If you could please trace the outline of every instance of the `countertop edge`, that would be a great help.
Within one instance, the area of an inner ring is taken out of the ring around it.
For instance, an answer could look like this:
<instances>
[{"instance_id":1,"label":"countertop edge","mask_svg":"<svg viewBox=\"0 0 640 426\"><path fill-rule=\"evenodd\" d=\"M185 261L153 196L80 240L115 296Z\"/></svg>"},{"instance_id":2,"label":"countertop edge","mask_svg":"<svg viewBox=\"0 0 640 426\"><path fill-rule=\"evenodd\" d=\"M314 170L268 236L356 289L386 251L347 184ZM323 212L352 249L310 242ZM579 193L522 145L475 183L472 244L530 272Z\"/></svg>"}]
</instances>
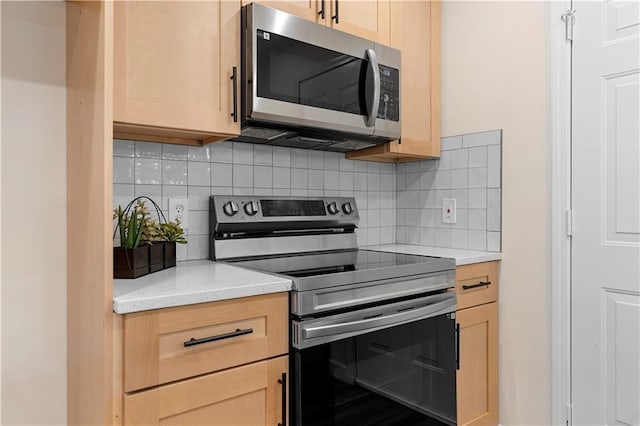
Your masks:
<instances>
[{"instance_id":1,"label":"countertop edge","mask_svg":"<svg viewBox=\"0 0 640 426\"><path fill-rule=\"evenodd\" d=\"M502 260L502 253L498 252L493 252L466 250L425 246L402 244L386 244L384 245L376 245L361 247L363 249L396 253L454 258L457 266L493 261Z\"/></svg>"}]
</instances>

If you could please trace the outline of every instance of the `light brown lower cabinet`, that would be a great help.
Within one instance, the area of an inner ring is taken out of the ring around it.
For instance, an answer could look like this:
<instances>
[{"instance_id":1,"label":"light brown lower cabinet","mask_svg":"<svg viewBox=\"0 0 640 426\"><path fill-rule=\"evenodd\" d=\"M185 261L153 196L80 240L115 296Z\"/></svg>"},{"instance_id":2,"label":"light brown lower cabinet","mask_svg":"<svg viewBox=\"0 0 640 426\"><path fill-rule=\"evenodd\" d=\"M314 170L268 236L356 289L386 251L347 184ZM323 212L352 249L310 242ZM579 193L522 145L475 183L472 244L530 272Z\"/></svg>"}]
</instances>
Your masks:
<instances>
[{"instance_id":1,"label":"light brown lower cabinet","mask_svg":"<svg viewBox=\"0 0 640 426\"><path fill-rule=\"evenodd\" d=\"M264 425L275 426L283 423L283 411L288 409L286 404L288 393L286 376L288 372L288 356L282 356L277 358L263 361L162 386L124 396L124 424L129 426L172 425L215 425L219 426L240 425Z\"/></svg>"},{"instance_id":2,"label":"light brown lower cabinet","mask_svg":"<svg viewBox=\"0 0 640 426\"><path fill-rule=\"evenodd\" d=\"M457 373L457 425L494 426L498 424L498 304L497 300L498 272L497 262L486 262L478 264L462 266L457 269L457 281L458 305L466 308L456 311L456 320L459 326L459 369Z\"/></svg>"}]
</instances>

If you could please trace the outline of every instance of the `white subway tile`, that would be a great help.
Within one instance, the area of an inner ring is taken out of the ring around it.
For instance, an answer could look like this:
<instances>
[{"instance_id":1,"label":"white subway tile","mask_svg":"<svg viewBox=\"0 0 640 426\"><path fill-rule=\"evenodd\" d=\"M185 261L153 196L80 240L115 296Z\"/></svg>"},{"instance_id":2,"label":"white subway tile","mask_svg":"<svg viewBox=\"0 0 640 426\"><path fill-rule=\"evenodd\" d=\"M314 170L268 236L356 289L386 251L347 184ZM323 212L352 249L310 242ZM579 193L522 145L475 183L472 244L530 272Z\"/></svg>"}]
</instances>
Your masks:
<instances>
[{"instance_id":1,"label":"white subway tile","mask_svg":"<svg viewBox=\"0 0 640 426\"><path fill-rule=\"evenodd\" d=\"M381 226L380 215L380 210L378 209L371 209L367 211L367 226L370 227L379 227Z\"/></svg>"},{"instance_id":2,"label":"white subway tile","mask_svg":"<svg viewBox=\"0 0 640 426\"><path fill-rule=\"evenodd\" d=\"M368 194L367 199L367 203L368 209L378 209L382 207L381 204L381 196L380 192L374 191L369 191Z\"/></svg>"},{"instance_id":3,"label":"white subway tile","mask_svg":"<svg viewBox=\"0 0 640 426\"><path fill-rule=\"evenodd\" d=\"M211 189L211 195L233 195L233 188L229 186L227 187L221 187L213 186L209 189ZM196 187L189 187L189 191L193 188L198 188Z\"/></svg>"},{"instance_id":4,"label":"white subway tile","mask_svg":"<svg viewBox=\"0 0 640 426\"><path fill-rule=\"evenodd\" d=\"M212 191L211 187L206 187L190 186L186 187L189 206L189 209L195 211L201 210L205 211L209 211L209 199ZM163 197L166 195L163 190Z\"/></svg>"},{"instance_id":5,"label":"white subway tile","mask_svg":"<svg viewBox=\"0 0 640 426\"><path fill-rule=\"evenodd\" d=\"M344 171L340 171L339 174L339 180L340 190L343 191L353 191L354 189L354 173L352 172Z\"/></svg>"},{"instance_id":6,"label":"white subway tile","mask_svg":"<svg viewBox=\"0 0 640 426\"><path fill-rule=\"evenodd\" d=\"M395 182L393 178L393 175L384 173L383 172L380 176L380 187L382 191L394 191L396 190L395 186Z\"/></svg>"},{"instance_id":7,"label":"white subway tile","mask_svg":"<svg viewBox=\"0 0 640 426\"><path fill-rule=\"evenodd\" d=\"M290 169L287 167L274 167L273 172L273 187L280 189L290 189L291 185L290 174ZM276 193L274 190L274 195L281 195Z\"/></svg>"},{"instance_id":8,"label":"white subway tile","mask_svg":"<svg viewBox=\"0 0 640 426\"><path fill-rule=\"evenodd\" d=\"M487 167L487 147L477 147L468 149L469 155L469 167Z\"/></svg>"},{"instance_id":9,"label":"white subway tile","mask_svg":"<svg viewBox=\"0 0 640 426\"><path fill-rule=\"evenodd\" d=\"M367 176L367 189L370 191L381 191L380 174L378 173L368 173Z\"/></svg>"},{"instance_id":10,"label":"white subway tile","mask_svg":"<svg viewBox=\"0 0 640 426\"><path fill-rule=\"evenodd\" d=\"M353 164L354 171L357 172L362 172L366 173L367 171L367 166L368 162L366 161L356 160L352 160Z\"/></svg>"},{"instance_id":11,"label":"white subway tile","mask_svg":"<svg viewBox=\"0 0 640 426\"><path fill-rule=\"evenodd\" d=\"M422 207L421 203L420 192L418 191L407 191L406 193L407 197L405 203L406 201L406 207L411 208L417 209Z\"/></svg>"},{"instance_id":12,"label":"white subway tile","mask_svg":"<svg viewBox=\"0 0 640 426\"><path fill-rule=\"evenodd\" d=\"M488 148L488 153L487 176L487 186L490 188L499 188L501 185L501 145L494 145L489 147Z\"/></svg>"},{"instance_id":13,"label":"white subway tile","mask_svg":"<svg viewBox=\"0 0 640 426\"><path fill-rule=\"evenodd\" d=\"M394 231L395 227L388 227L382 226L384 227L380 227L380 244L390 244L395 243Z\"/></svg>"},{"instance_id":14,"label":"white subway tile","mask_svg":"<svg viewBox=\"0 0 640 426\"><path fill-rule=\"evenodd\" d=\"M396 239L397 243L401 244L405 244L408 242L406 236L406 232L407 228L404 226L398 226L396 232Z\"/></svg>"},{"instance_id":15,"label":"white subway tile","mask_svg":"<svg viewBox=\"0 0 640 426\"><path fill-rule=\"evenodd\" d=\"M113 184L113 207L114 209L120 206L124 209L130 201L132 201L135 196L135 186L132 184Z\"/></svg>"},{"instance_id":16,"label":"white subway tile","mask_svg":"<svg viewBox=\"0 0 640 426\"><path fill-rule=\"evenodd\" d=\"M296 168L307 169L308 165L307 150L301 149L291 149L291 167Z\"/></svg>"},{"instance_id":17,"label":"white subway tile","mask_svg":"<svg viewBox=\"0 0 640 426\"><path fill-rule=\"evenodd\" d=\"M487 232L487 251L496 252L500 252L501 250L501 233L499 232Z\"/></svg>"},{"instance_id":18,"label":"white subway tile","mask_svg":"<svg viewBox=\"0 0 640 426\"><path fill-rule=\"evenodd\" d=\"M437 163L436 167L438 171L443 170L450 170L452 167L452 151L442 151L441 154L440 158L437 162Z\"/></svg>"},{"instance_id":19,"label":"white subway tile","mask_svg":"<svg viewBox=\"0 0 640 426\"><path fill-rule=\"evenodd\" d=\"M468 230L469 239L469 243L468 248L472 250L478 250L485 251L487 248L487 240L486 238L487 232L483 230Z\"/></svg>"},{"instance_id":20,"label":"white subway tile","mask_svg":"<svg viewBox=\"0 0 640 426\"><path fill-rule=\"evenodd\" d=\"M353 197L354 190L340 190L339 193L340 193L340 197Z\"/></svg>"},{"instance_id":21,"label":"white subway tile","mask_svg":"<svg viewBox=\"0 0 640 426\"><path fill-rule=\"evenodd\" d=\"M474 229L487 230L487 210L483 209L469 209L469 229Z\"/></svg>"},{"instance_id":22,"label":"white subway tile","mask_svg":"<svg viewBox=\"0 0 640 426\"><path fill-rule=\"evenodd\" d=\"M240 165L234 164L233 169L233 188L253 188L253 166L247 165Z\"/></svg>"},{"instance_id":23,"label":"white subway tile","mask_svg":"<svg viewBox=\"0 0 640 426\"><path fill-rule=\"evenodd\" d=\"M341 156L339 160L339 170L344 171L348 171L350 172L354 170L354 165L352 160L350 160L343 156Z\"/></svg>"},{"instance_id":24,"label":"white subway tile","mask_svg":"<svg viewBox=\"0 0 640 426\"><path fill-rule=\"evenodd\" d=\"M308 192L309 191L305 188L303 189L291 189L291 196L298 196L305 197L309 195Z\"/></svg>"},{"instance_id":25,"label":"white subway tile","mask_svg":"<svg viewBox=\"0 0 640 426\"><path fill-rule=\"evenodd\" d=\"M451 234L451 248L458 249L468 249L468 231L461 229L452 229Z\"/></svg>"},{"instance_id":26,"label":"white subway tile","mask_svg":"<svg viewBox=\"0 0 640 426\"><path fill-rule=\"evenodd\" d=\"M134 173L135 167L133 158L117 157L113 157L113 179L114 183L130 184L134 184Z\"/></svg>"},{"instance_id":27,"label":"white subway tile","mask_svg":"<svg viewBox=\"0 0 640 426\"><path fill-rule=\"evenodd\" d=\"M269 196L273 195L273 191L272 188L254 188L254 190L253 192L255 196Z\"/></svg>"},{"instance_id":28,"label":"white subway tile","mask_svg":"<svg viewBox=\"0 0 640 426\"><path fill-rule=\"evenodd\" d=\"M438 208L442 208L442 200L445 199L451 198L451 190L436 190L435 193L435 207Z\"/></svg>"},{"instance_id":29,"label":"white subway tile","mask_svg":"<svg viewBox=\"0 0 640 426\"><path fill-rule=\"evenodd\" d=\"M458 149L462 148L462 136L451 136L453 137L449 137L441 138L441 149L442 151Z\"/></svg>"},{"instance_id":30,"label":"white subway tile","mask_svg":"<svg viewBox=\"0 0 640 426\"><path fill-rule=\"evenodd\" d=\"M209 235L193 235L189 234L188 238L187 249L187 256L189 260L209 259Z\"/></svg>"},{"instance_id":31,"label":"white subway tile","mask_svg":"<svg viewBox=\"0 0 640 426\"><path fill-rule=\"evenodd\" d=\"M468 190L464 189L453 189L451 192L451 198L455 199L456 201L456 207L457 209L461 209L468 208Z\"/></svg>"},{"instance_id":32,"label":"white subway tile","mask_svg":"<svg viewBox=\"0 0 640 426\"><path fill-rule=\"evenodd\" d=\"M451 247L452 237L452 231L449 229L443 229L435 228L435 246L440 247L447 248Z\"/></svg>"},{"instance_id":33,"label":"white subway tile","mask_svg":"<svg viewBox=\"0 0 640 426\"><path fill-rule=\"evenodd\" d=\"M321 170L324 168L324 153L321 151L308 151L308 169Z\"/></svg>"},{"instance_id":34,"label":"white subway tile","mask_svg":"<svg viewBox=\"0 0 640 426\"><path fill-rule=\"evenodd\" d=\"M308 189L313 190L324 190L324 172L321 170L308 170Z\"/></svg>"},{"instance_id":35,"label":"white subway tile","mask_svg":"<svg viewBox=\"0 0 640 426\"><path fill-rule=\"evenodd\" d=\"M354 196L356 201L356 205L358 209L359 210L366 209L367 207L367 193L364 191L354 191Z\"/></svg>"},{"instance_id":36,"label":"white subway tile","mask_svg":"<svg viewBox=\"0 0 640 426\"><path fill-rule=\"evenodd\" d=\"M435 225L435 217L436 213L440 210L426 208L420 210L420 226L422 227L426 227L433 228Z\"/></svg>"},{"instance_id":37,"label":"white subway tile","mask_svg":"<svg viewBox=\"0 0 640 426\"><path fill-rule=\"evenodd\" d=\"M394 209L390 209L384 208L380 210L380 220L381 226L395 226L396 224L396 210Z\"/></svg>"},{"instance_id":38,"label":"white subway tile","mask_svg":"<svg viewBox=\"0 0 640 426\"><path fill-rule=\"evenodd\" d=\"M425 246L435 246L436 241L435 238L435 229L433 228L422 227L418 229L420 234L419 237L419 244Z\"/></svg>"},{"instance_id":39,"label":"white subway tile","mask_svg":"<svg viewBox=\"0 0 640 426\"><path fill-rule=\"evenodd\" d=\"M486 209L487 205L487 190L484 188L469 189L469 208L482 209Z\"/></svg>"},{"instance_id":40,"label":"white subway tile","mask_svg":"<svg viewBox=\"0 0 640 426\"><path fill-rule=\"evenodd\" d=\"M469 188L486 188L487 184L487 168L469 168Z\"/></svg>"},{"instance_id":41,"label":"white subway tile","mask_svg":"<svg viewBox=\"0 0 640 426\"><path fill-rule=\"evenodd\" d=\"M270 166L254 166L254 182L253 184L254 188L272 188L273 182L273 168Z\"/></svg>"},{"instance_id":42,"label":"white subway tile","mask_svg":"<svg viewBox=\"0 0 640 426\"><path fill-rule=\"evenodd\" d=\"M466 208L456 208L456 223L451 225L452 228L459 229L469 229L469 210ZM440 210L440 214L442 214Z\"/></svg>"},{"instance_id":43,"label":"white subway tile","mask_svg":"<svg viewBox=\"0 0 640 426\"><path fill-rule=\"evenodd\" d=\"M430 171L426 171L428 172L422 172L421 176L420 177L420 182L419 186L421 190L426 191L428 191L436 188L435 184L436 178L436 172Z\"/></svg>"},{"instance_id":44,"label":"white subway tile","mask_svg":"<svg viewBox=\"0 0 640 426\"><path fill-rule=\"evenodd\" d=\"M469 167L469 150L465 149L461 149L452 151L452 169L464 169Z\"/></svg>"},{"instance_id":45,"label":"white subway tile","mask_svg":"<svg viewBox=\"0 0 640 426\"><path fill-rule=\"evenodd\" d=\"M380 169L381 173L386 174L394 174L395 172L395 163L380 163Z\"/></svg>"},{"instance_id":46,"label":"white subway tile","mask_svg":"<svg viewBox=\"0 0 640 426\"><path fill-rule=\"evenodd\" d=\"M380 163L376 162L368 162L367 165L367 172L372 173L380 173Z\"/></svg>"},{"instance_id":47,"label":"white subway tile","mask_svg":"<svg viewBox=\"0 0 640 426\"><path fill-rule=\"evenodd\" d=\"M113 139L113 155L120 157L135 157L135 145L134 141L130 140L118 139Z\"/></svg>"},{"instance_id":48,"label":"white subway tile","mask_svg":"<svg viewBox=\"0 0 640 426\"><path fill-rule=\"evenodd\" d=\"M410 162L408 163L407 164L407 173L418 173L422 171L421 164L420 162Z\"/></svg>"},{"instance_id":49,"label":"white subway tile","mask_svg":"<svg viewBox=\"0 0 640 426\"><path fill-rule=\"evenodd\" d=\"M426 197L425 201L423 204L424 207L429 208L435 208L437 207L436 196L436 192L434 191L428 191Z\"/></svg>"},{"instance_id":50,"label":"white subway tile","mask_svg":"<svg viewBox=\"0 0 640 426\"><path fill-rule=\"evenodd\" d=\"M162 159L162 144L158 143L147 142L135 141L135 157L145 158Z\"/></svg>"},{"instance_id":51,"label":"white subway tile","mask_svg":"<svg viewBox=\"0 0 640 426\"><path fill-rule=\"evenodd\" d=\"M188 147L184 145L170 144L162 144L162 160L187 160Z\"/></svg>"},{"instance_id":52,"label":"white subway tile","mask_svg":"<svg viewBox=\"0 0 640 426\"><path fill-rule=\"evenodd\" d=\"M486 146L491 145L500 144L501 140L501 134L500 130L494 130L492 131L482 132L463 135L463 147L468 148L480 146Z\"/></svg>"},{"instance_id":53,"label":"white subway tile","mask_svg":"<svg viewBox=\"0 0 640 426\"><path fill-rule=\"evenodd\" d=\"M487 189L487 229L491 231L501 231L501 189Z\"/></svg>"},{"instance_id":54,"label":"white subway tile","mask_svg":"<svg viewBox=\"0 0 640 426\"><path fill-rule=\"evenodd\" d=\"M380 229L379 227L376 227L372 228L368 228L367 233L367 244L372 245L380 244Z\"/></svg>"},{"instance_id":55,"label":"white subway tile","mask_svg":"<svg viewBox=\"0 0 640 426\"><path fill-rule=\"evenodd\" d=\"M456 169L458 170L453 170L452 175L452 183L451 187L454 189L464 189L468 188L469 180L469 169Z\"/></svg>"},{"instance_id":56,"label":"white subway tile","mask_svg":"<svg viewBox=\"0 0 640 426\"><path fill-rule=\"evenodd\" d=\"M419 227L420 225L421 210L419 209L407 209L406 212L406 225L409 226L415 227Z\"/></svg>"},{"instance_id":57,"label":"white subway tile","mask_svg":"<svg viewBox=\"0 0 640 426\"><path fill-rule=\"evenodd\" d=\"M252 196L254 195L253 191L253 187L234 187L233 190L233 195L242 196Z\"/></svg>"},{"instance_id":58,"label":"white subway tile","mask_svg":"<svg viewBox=\"0 0 640 426\"><path fill-rule=\"evenodd\" d=\"M196 211L190 210L188 213L189 223L188 221L189 229L189 234L204 235L209 233L209 211Z\"/></svg>"},{"instance_id":59,"label":"white subway tile","mask_svg":"<svg viewBox=\"0 0 640 426\"><path fill-rule=\"evenodd\" d=\"M451 189L451 170L439 170L435 175L435 189Z\"/></svg>"},{"instance_id":60,"label":"white subway tile","mask_svg":"<svg viewBox=\"0 0 640 426\"><path fill-rule=\"evenodd\" d=\"M233 164L253 164L253 150L254 144L235 142L233 144Z\"/></svg>"},{"instance_id":61,"label":"white subway tile","mask_svg":"<svg viewBox=\"0 0 640 426\"><path fill-rule=\"evenodd\" d=\"M273 191L273 195L276 196L290 196L291 194L291 192L289 188L274 188Z\"/></svg>"},{"instance_id":62,"label":"white subway tile","mask_svg":"<svg viewBox=\"0 0 640 426\"><path fill-rule=\"evenodd\" d=\"M225 163L211 163L211 186L227 186L231 187L233 184L233 165Z\"/></svg>"},{"instance_id":63,"label":"white subway tile","mask_svg":"<svg viewBox=\"0 0 640 426\"><path fill-rule=\"evenodd\" d=\"M365 228L367 227L368 217L368 210L364 209L361 209L359 212L359 227L361 228Z\"/></svg>"},{"instance_id":64,"label":"white subway tile","mask_svg":"<svg viewBox=\"0 0 640 426\"><path fill-rule=\"evenodd\" d=\"M307 169L303 169L291 168L291 189L307 189L308 184L308 180ZM306 161L306 156L305 159Z\"/></svg>"},{"instance_id":65,"label":"white subway tile","mask_svg":"<svg viewBox=\"0 0 640 426\"><path fill-rule=\"evenodd\" d=\"M135 185L135 197L145 196L152 199L157 203L161 202L162 196L162 185L146 185L142 184L140 185ZM147 204L148 208L150 206Z\"/></svg>"},{"instance_id":66,"label":"white subway tile","mask_svg":"<svg viewBox=\"0 0 640 426\"><path fill-rule=\"evenodd\" d=\"M339 164L340 158L344 157L344 154L333 152L324 152L324 160L323 162L324 166L324 170L339 170Z\"/></svg>"},{"instance_id":67,"label":"white subway tile","mask_svg":"<svg viewBox=\"0 0 640 426\"><path fill-rule=\"evenodd\" d=\"M273 166L290 167L291 162L290 159L290 149L284 147L275 146L273 149Z\"/></svg>"},{"instance_id":68,"label":"white subway tile","mask_svg":"<svg viewBox=\"0 0 640 426\"><path fill-rule=\"evenodd\" d=\"M156 185L161 184L162 180L161 160L146 158L135 158L135 184L151 184Z\"/></svg>"},{"instance_id":69,"label":"white subway tile","mask_svg":"<svg viewBox=\"0 0 640 426\"><path fill-rule=\"evenodd\" d=\"M339 174L335 171L325 170L324 173L324 187L325 191L330 190L339 190Z\"/></svg>"},{"instance_id":70,"label":"white subway tile","mask_svg":"<svg viewBox=\"0 0 640 426\"><path fill-rule=\"evenodd\" d=\"M210 149L210 157L212 162L229 163L233 162L233 142L225 141L213 143L209 145Z\"/></svg>"},{"instance_id":71,"label":"white subway tile","mask_svg":"<svg viewBox=\"0 0 640 426\"><path fill-rule=\"evenodd\" d=\"M169 199L173 199L178 198L182 199L187 198L188 186L173 186L163 185L161 193L162 195L161 200L155 200L156 202L160 201L160 205L161 209L168 211L169 207ZM192 206L189 202L189 210L197 210ZM209 190L209 188L205 187L197 187L204 189ZM168 219L168 215L166 218Z\"/></svg>"},{"instance_id":72,"label":"white subway tile","mask_svg":"<svg viewBox=\"0 0 640 426\"><path fill-rule=\"evenodd\" d=\"M358 228L360 229L356 229L356 234L357 242L359 246L365 246L368 244L367 235L367 230L362 228Z\"/></svg>"},{"instance_id":73,"label":"white subway tile","mask_svg":"<svg viewBox=\"0 0 640 426\"><path fill-rule=\"evenodd\" d=\"M177 244L176 247L176 260L180 261L184 261L188 260L188 244ZM187 235L187 239L188 241L188 237Z\"/></svg>"},{"instance_id":74,"label":"white subway tile","mask_svg":"<svg viewBox=\"0 0 640 426\"><path fill-rule=\"evenodd\" d=\"M188 162L188 185L205 186L211 186L211 163L195 162Z\"/></svg>"},{"instance_id":75,"label":"white subway tile","mask_svg":"<svg viewBox=\"0 0 640 426\"><path fill-rule=\"evenodd\" d=\"M420 187L421 173L417 172L413 173L414 172L410 173L407 173L406 178L406 188L407 190L416 191L420 189Z\"/></svg>"},{"instance_id":76,"label":"white subway tile","mask_svg":"<svg viewBox=\"0 0 640 426\"><path fill-rule=\"evenodd\" d=\"M417 226L409 226L407 227L406 228L406 243L409 244L413 244L415 245L420 244L420 228Z\"/></svg>"},{"instance_id":77,"label":"white subway tile","mask_svg":"<svg viewBox=\"0 0 640 426\"><path fill-rule=\"evenodd\" d=\"M204 146L189 146L187 156L188 154L188 160L190 161L211 162L210 149L210 145Z\"/></svg>"},{"instance_id":78,"label":"white subway tile","mask_svg":"<svg viewBox=\"0 0 640 426\"><path fill-rule=\"evenodd\" d=\"M253 152L254 158L253 165L273 166L273 147L266 145L255 144Z\"/></svg>"},{"instance_id":79,"label":"white subway tile","mask_svg":"<svg viewBox=\"0 0 640 426\"><path fill-rule=\"evenodd\" d=\"M399 226L407 226L407 215L408 209L401 208L397 210L396 219L396 224Z\"/></svg>"},{"instance_id":80,"label":"white subway tile","mask_svg":"<svg viewBox=\"0 0 640 426\"><path fill-rule=\"evenodd\" d=\"M354 173L354 189L357 191L366 191L367 189L367 174L365 173Z\"/></svg>"},{"instance_id":81,"label":"white subway tile","mask_svg":"<svg viewBox=\"0 0 640 426\"><path fill-rule=\"evenodd\" d=\"M187 161L163 160L162 183L164 185L187 185Z\"/></svg>"}]
</instances>

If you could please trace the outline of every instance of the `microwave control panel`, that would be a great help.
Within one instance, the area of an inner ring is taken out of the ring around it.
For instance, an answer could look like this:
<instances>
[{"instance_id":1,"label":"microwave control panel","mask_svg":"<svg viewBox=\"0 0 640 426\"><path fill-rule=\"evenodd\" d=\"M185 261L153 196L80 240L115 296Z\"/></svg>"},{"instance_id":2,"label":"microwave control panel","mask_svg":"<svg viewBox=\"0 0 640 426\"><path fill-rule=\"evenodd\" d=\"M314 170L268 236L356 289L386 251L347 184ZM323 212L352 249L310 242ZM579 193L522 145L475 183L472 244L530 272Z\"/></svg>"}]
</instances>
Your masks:
<instances>
[{"instance_id":1,"label":"microwave control panel","mask_svg":"<svg viewBox=\"0 0 640 426\"><path fill-rule=\"evenodd\" d=\"M383 65L379 65L380 77L380 84L381 88L380 93L380 99L377 118L398 122L400 118L399 103L400 105L400 98L399 94L400 86L399 70L389 67Z\"/></svg>"}]
</instances>

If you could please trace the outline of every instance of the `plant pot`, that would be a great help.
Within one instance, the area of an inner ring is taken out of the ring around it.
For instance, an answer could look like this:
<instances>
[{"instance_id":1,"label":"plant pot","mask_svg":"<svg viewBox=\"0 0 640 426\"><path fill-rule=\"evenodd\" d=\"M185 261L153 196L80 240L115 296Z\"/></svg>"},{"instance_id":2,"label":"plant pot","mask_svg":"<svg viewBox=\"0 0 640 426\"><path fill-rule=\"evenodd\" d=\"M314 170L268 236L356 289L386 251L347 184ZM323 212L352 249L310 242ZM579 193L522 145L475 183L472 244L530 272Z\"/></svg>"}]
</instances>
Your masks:
<instances>
[{"instance_id":1,"label":"plant pot","mask_svg":"<svg viewBox=\"0 0 640 426\"><path fill-rule=\"evenodd\" d=\"M164 269L164 250L165 244L162 242L155 242L157 243L148 244L149 256L149 274Z\"/></svg>"},{"instance_id":2,"label":"plant pot","mask_svg":"<svg viewBox=\"0 0 640 426\"><path fill-rule=\"evenodd\" d=\"M148 246L144 245L133 249L129 249L121 247L113 247L113 258L114 278L137 278L149 273L149 251Z\"/></svg>"},{"instance_id":3,"label":"plant pot","mask_svg":"<svg viewBox=\"0 0 640 426\"><path fill-rule=\"evenodd\" d=\"M164 267L165 269L176 266L176 242L164 242Z\"/></svg>"}]
</instances>

